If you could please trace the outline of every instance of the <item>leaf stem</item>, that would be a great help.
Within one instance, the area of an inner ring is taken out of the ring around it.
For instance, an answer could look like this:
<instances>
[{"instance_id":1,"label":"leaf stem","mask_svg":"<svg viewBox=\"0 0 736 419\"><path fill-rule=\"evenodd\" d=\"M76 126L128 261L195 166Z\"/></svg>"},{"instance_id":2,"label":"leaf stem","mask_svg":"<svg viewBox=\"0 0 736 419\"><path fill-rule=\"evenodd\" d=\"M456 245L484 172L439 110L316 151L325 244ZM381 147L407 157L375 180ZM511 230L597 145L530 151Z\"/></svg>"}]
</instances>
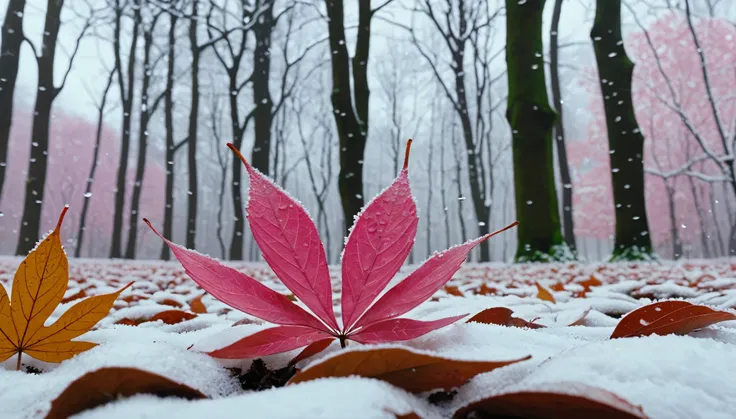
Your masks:
<instances>
[{"instance_id":1,"label":"leaf stem","mask_svg":"<svg viewBox=\"0 0 736 419\"><path fill-rule=\"evenodd\" d=\"M346 348L346 337L345 335L341 335L339 336L338 336L341 346L342 349Z\"/></svg>"},{"instance_id":2,"label":"leaf stem","mask_svg":"<svg viewBox=\"0 0 736 419\"><path fill-rule=\"evenodd\" d=\"M22 352L20 351L19 350L18 355L16 367L16 371L19 371L21 367L21 362Z\"/></svg>"}]
</instances>

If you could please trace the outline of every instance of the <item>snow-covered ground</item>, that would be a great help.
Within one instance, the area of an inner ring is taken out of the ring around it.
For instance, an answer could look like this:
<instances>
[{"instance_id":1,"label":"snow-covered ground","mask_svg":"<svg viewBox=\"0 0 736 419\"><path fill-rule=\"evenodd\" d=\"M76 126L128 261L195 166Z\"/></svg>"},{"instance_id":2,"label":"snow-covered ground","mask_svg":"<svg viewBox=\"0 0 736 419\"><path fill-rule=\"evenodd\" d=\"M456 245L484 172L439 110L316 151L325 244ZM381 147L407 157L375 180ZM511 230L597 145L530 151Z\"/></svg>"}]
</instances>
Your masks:
<instances>
[{"instance_id":1,"label":"snow-covered ground","mask_svg":"<svg viewBox=\"0 0 736 419\"><path fill-rule=\"evenodd\" d=\"M324 379L256 392L243 390L234 369L248 370L252 360L216 360L201 353L219 348L270 325L233 310L206 294L200 299L207 311L175 324L147 320L165 310L193 311L191 304L204 294L186 275L177 262L71 261L69 292L50 320L64 312L77 298L113 291L133 280L135 284L121 295L109 316L82 338L100 345L56 366L23 357L24 371L15 372L15 356L0 366L0 418L43 418L49 410L52 402L70 383L87 372L107 366L133 367L156 373L201 391L210 398L196 401L140 395L120 400L80 413L79 418L229 418L235 416L254 418L391 418L413 412L420 417L449 417L464 405L496 393L524 389L553 388L563 393L583 384L611 391L653 418L736 418L736 322L723 322L683 336L656 336L608 340L621 316L656 299L676 298L731 311L736 307L736 260L643 264L523 265L464 265L445 289L405 316L426 320L465 313L474 314L490 307L508 307L516 316L548 327L532 329L460 322L411 341L394 345L453 359L502 361L531 355L532 359L476 376L442 402L430 402L429 394L410 394L381 381L357 377ZM280 292L290 294L264 264L232 264ZM0 258L0 282L9 290L19 258ZM283 368L299 351L264 358L271 369ZM336 342L324 352L297 365L301 367L343 351ZM536 282L551 290L557 303L537 299ZM339 269L333 272L333 288L339 292ZM334 302L337 312L340 306L337 291ZM395 281L412 270L406 267ZM233 323L245 319L243 325L232 327ZM350 342L348 350L361 345ZM28 373L34 367L42 373Z\"/></svg>"}]
</instances>

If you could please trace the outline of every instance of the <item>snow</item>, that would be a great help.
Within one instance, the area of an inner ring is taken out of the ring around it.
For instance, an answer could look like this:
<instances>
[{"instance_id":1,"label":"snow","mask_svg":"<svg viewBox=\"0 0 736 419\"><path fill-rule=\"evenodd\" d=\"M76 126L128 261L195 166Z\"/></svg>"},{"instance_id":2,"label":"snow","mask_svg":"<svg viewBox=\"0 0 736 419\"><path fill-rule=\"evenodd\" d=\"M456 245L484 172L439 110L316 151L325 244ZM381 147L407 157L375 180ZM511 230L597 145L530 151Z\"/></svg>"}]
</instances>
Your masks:
<instances>
[{"instance_id":1,"label":"snow","mask_svg":"<svg viewBox=\"0 0 736 419\"><path fill-rule=\"evenodd\" d=\"M0 418L42 418L67 385L85 373L107 366L133 367L159 374L204 392L211 399L191 401L142 395L116 401L78 414L76 418L232 417L233 412L248 412L248 418L389 418L413 412L424 418L451 417L454 411L483 397L516 390L550 389L564 393L583 385L601 387L638 406L651 418L736 418L736 322L724 322L684 336L651 336L643 338L608 339L621 316L656 299L682 299L727 310L736 308L736 264L731 260L647 263L514 265L490 264L465 264L448 285L456 286L463 298L441 291L405 316L425 320L465 313L474 314L489 307L508 307L515 316L547 327L538 330L461 322L413 340L394 345L453 359L502 361L531 355L532 359L476 376L460 388L450 401L437 405L429 404L427 394L413 395L378 380L357 377L325 379L256 392L242 390L238 381L228 368L248 369L252 360L217 360L203 354L273 325L255 322L233 327L234 322L250 318L205 295L201 300L209 312L180 323L146 322L133 326L114 324L123 319L144 320L164 310L188 310L192 300L203 294L175 262L70 261L70 297L83 289L87 295L109 292L134 279L136 283L122 294L111 314L92 331L79 338L101 345L60 364L49 364L23 356L23 364L41 369L41 375L15 371L15 356L0 365ZM282 293L288 293L264 264L236 263L231 265ZM19 258L0 258L0 282L8 289ZM565 291L553 291L556 304L536 299L536 281L547 287L562 283ZM263 358L270 368L282 368L299 350ZM297 365L301 368L344 351L335 343L324 352ZM585 291L582 283L593 276L603 284ZM52 320L77 301L68 301L53 313ZM339 289L339 269L332 269L333 286ZM482 285L496 290L496 295L483 295ZM405 266L396 277L401 278L415 267ZM347 350L367 349L351 341Z\"/></svg>"}]
</instances>

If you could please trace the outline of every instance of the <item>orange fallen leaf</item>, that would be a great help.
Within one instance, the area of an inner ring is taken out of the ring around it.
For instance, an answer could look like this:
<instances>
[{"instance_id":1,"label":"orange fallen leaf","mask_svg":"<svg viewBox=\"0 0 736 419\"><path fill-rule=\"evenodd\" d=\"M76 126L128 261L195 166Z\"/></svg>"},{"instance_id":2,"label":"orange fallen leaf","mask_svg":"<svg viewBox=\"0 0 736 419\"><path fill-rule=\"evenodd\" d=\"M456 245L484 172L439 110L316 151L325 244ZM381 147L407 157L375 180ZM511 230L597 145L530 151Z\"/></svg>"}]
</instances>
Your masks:
<instances>
[{"instance_id":1,"label":"orange fallen leaf","mask_svg":"<svg viewBox=\"0 0 736 419\"><path fill-rule=\"evenodd\" d=\"M327 349L334 340L333 338L329 338L314 342L306 347L295 357L289 362L289 365L295 365L299 362L303 360L313 356Z\"/></svg>"},{"instance_id":2,"label":"orange fallen leaf","mask_svg":"<svg viewBox=\"0 0 736 419\"><path fill-rule=\"evenodd\" d=\"M446 285L444 288L445 292L451 295L456 296L463 297L464 295L459 289L457 286Z\"/></svg>"},{"instance_id":3,"label":"orange fallen leaf","mask_svg":"<svg viewBox=\"0 0 736 419\"><path fill-rule=\"evenodd\" d=\"M537 282L535 282L536 286L538 290L537 297L538 298L542 300L547 301L554 303L555 303L555 300L553 296L550 291L543 287Z\"/></svg>"},{"instance_id":4,"label":"orange fallen leaf","mask_svg":"<svg viewBox=\"0 0 736 419\"><path fill-rule=\"evenodd\" d=\"M470 417L505 417L545 419L568 418L625 419L641 419L647 417L640 406L633 405L624 399L609 391L579 383L571 383L561 382L547 384L546 386L561 389L557 391L546 388L542 390L529 390L503 393L494 395L472 403L458 410L454 415L454 419L464 419Z\"/></svg>"},{"instance_id":5,"label":"orange fallen leaf","mask_svg":"<svg viewBox=\"0 0 736 419\"><path fill-rule=\"evenodd\" d=\"M189 303L190 307L190 310L195 313L200 314L207 313L207 309L206 308L202 302L202 297L205 295L203 294L194 299Z\"/></svg>"},{"instance_id":6,"label":"orange fallen leaf","mask_svg":"<svg viewBox=\"0 0 736 419\"><path fill-rule=\"evenodd\" d=\"M654 334L661 335L674 334L683 335L695 330L723 321L736 320L736 315L723 311L718 311L706 306L692 304L686 301L674 300L655 303L639 308L629 313L620 320L612 334L610 339L627 337L644 336Z\"/></svg>"},{"instance_id":7,"label":"orange fallen leaf","mask_svg":"<svg viewBox=\"0 0 736 419\"><path fill-rule=\"evenodd\" d=\"M155 315L151 317L150 321L155 321L162 320L166 324L170 325L179 323L183 321L190 320L198 316L195 314L179 310L166 310Z\"/></svg>"},{"instance_id":8,"label":"orange fallen leaf","mask_svg":"<svg viewBox=\"0 0 736 419\"><path fill-rule=\"evenodd\" d=\"M550 287L551 290L559 292L564 291L565 291L564 285L561 282L557 281L556 283L551 286Z\"/></svg>"},{"instance_id":9,"label":"orange fallen leaf","mask_svg":"<svg viewBox=\"0 0 736 419\"><path fill-rule=\"evenodd\" d=\"M60 241L60 229L68 207L64 207L55 229L25 258L17 270L13 281L12 294L9 299L4 287L0 286L0 363L14 355L18 355L16 369L20 370L22 353L45 362L60 362L98 345L94 343L71 340L88 331L98 322L107 315L119 294L130 286L132 282L114 293L87 298L75 304L49 326L43 325L62 300L68 285L68 261Z\"/></svg>"},{"instance_id":10,"label":"orange fallen leaf","mask_svg":"<svg viewBox=\"0 0 736 419\"><path fill-rule=\"evenodd\" d=\"M535 329L544 328L545 326L533 323L520 318L512 317L513 311L504 307L495 307L486 309L478 313L468 320L467 323L474 322L486 324L491 324L514 327L525 327Z\"/></svg>"},{"instance_id":11,"label":"orange fallen leaf","mask_svg":"<svg viewBox=\"0 0 736 419\"><path fill-rule=\"evenodd\" d=\"M466 361L449 359L415 352L405 348L382 348L365 350L347 351L310 366L299 372L290 380L289 385L329 377L345 377L353 375L382 380L410 392L419 393L440 388L446 390L462 385L475 375L518 362L530 359L530 356L518 359L505 361Z\"/></svg>"},{"instance_id":12,"label":"orange fallen leaf","mask_svg":"<svg viewBox=\"0 0 736 419\"><path fill-rule=\"evenodd\" d=\"M45 419L59 419L66 418L81 412L104 404L122 397L127 397L139 394L153 394L160 397L176 397L190 400L208 398L203 393L186 385L178 383L159 375L134 368L108 367L87 373L74 381L51 403L51 408Z\"/></svg>"},{"instance_id":13,"label":"orange fallen leaf","mask_svg":"<svg viewBox=\"0 0 736 419\"><path fill-rule=\"evenodd\" d=\"M177 308L181 308L182 306L183 305L179 302L175 300L171 299L164 299L164 300L159 303L159 304L166 305Z\"/></svg>"},{"instance_id":14,"label":"orange fallen leaf","mask_svg":"<svg viewBox=\"0 0 736 419\"><path fill-rule=\"evenodd\" d=\"M583 286L585 292L587 293L591 288L595 286L600 286L604 284L594 276L592 274L587 280L579 282L578 284L582 286Z\"/></svg>"},{"instance_id":15,"label":"orange fallen leaf","mask_svg":"<svg viewBox=\"0 0 736 419\"><path fill-rule=\"evenodd\" d=\"M494 288L490 287L489 287L485 284L481 284L481 286L473 292L477 295L496 295L498 294L498 290Z\"/></svg>"}]
</instances>

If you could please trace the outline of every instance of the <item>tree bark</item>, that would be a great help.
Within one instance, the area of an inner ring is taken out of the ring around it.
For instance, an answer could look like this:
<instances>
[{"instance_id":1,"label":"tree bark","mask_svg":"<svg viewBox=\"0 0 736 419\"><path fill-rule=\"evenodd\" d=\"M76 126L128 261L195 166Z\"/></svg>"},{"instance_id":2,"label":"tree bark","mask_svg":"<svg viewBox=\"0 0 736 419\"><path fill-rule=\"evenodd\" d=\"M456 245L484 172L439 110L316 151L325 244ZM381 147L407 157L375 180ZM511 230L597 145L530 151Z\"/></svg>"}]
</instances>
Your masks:
<instances>
[{"instance_id":1,"label":"tree bark","mask_svg":"<svg viewBox=\"0 0 736 419\"><path fill-rule=\"evenodd\" d=\"M556 145L559 171L562 183L562 199L563 237L565 242L572 252L576 254L576 245L574 231L573 208L573 186L568 163L565 139L563 112L563 103L561 93L559 70L559 57L558 32L563 0L555 0L550 33L550 59L551 85L554 107L558 115L554 127L554 144Z\"/></svg>"},{"instance_id":2,"label":"tree bark","mask_svg":"<svg viewBox=\"0 0 736 419\"><path fill-rule=\"evenodd\" d=\"M243 237L245 224L244 217L244 209L242 203L242 194L240 182L242 178L242 164L236 155L232 155L232 179L231 190L234 219L233 233L229 251L229 256L230 260L243 260ZM237 95L231 94L229 98L233 139L233 145L240 150L242 146L244 130L241 126L238 108ZM237 67L234 67L236 72L230 74L230 92L237 91Z\"/></svg>"},{"instance_id":3,"label":"tree bark","mask_svg":"<svg viewBox=\"0 0 736 419\"><path fill-rule=\"evenodd\" d=\"M98 108L98 116L93 156L89 174L87 178L85 192L83 196L84 198L77 235L76 245L74 255L77 258L81 257L81 251L83 244L87 215L92 195L92 189L95 178L96 170L98 164L100 148L102 137L102 131L104 123L104 111L106 106L107 96L112 85L115 73L114 68L110 73L105 87L103 91L102 98Z\"/></svg>"},{"instance_id":4,"label":"tree bark","mask_svg":"<svg viewBox=\"0 0 736 419\"><path fill-rule=\"evenodd\" d=\"M168 51L167 70L166 89L164 94L165 128L165 137L166 145L164 166L166 171L165 200L164 212L163 233L164 237L172 239L173 228L174 182L175 167L174 162L176 147L174 136L173 111L174 104L173 99L173 92L175 61L175 52L176 40L175 31L178 18L174 12L169 14L170 23L168 35L169 50ZM160 256L162 260L170 260L170 247L165 243L163 243Z\"/></svg>"},{"instance_id":5,"label":"tree bark","mask_svg":"<svg viewBox=\"0 0 736 419\"><path fill-rule=\"evenodd\" d=\"M147 157L148 135L148 125L154 109L149 99L151 75L151 49L153 45L153 33L159 14L153 20L149 28L145 29L143 34L144 42L143 73L141 91L141 106L139 114L138 154L132 194L129 221L128 239L125 254L125 259L135 259L137 239L139 212Z\"/></svg>"},{"instance_id":6,"label":"tree bark","mask_svg":"<svg viewBox=\"0 0 736 419\"><path fill-rule=\"evenodd\" d=\"M197 30L198 30L198 0L192 0L192 18L190 21L189 32L190 48L192 59L191 80L191 90L190 109L188 127L188 153L187 157L188 173L187 218L186 247L194 250L196 243L196 235L198 204L198 175L196 158L197 154L198 121L199 111L199 84L200 58L201 50L198 44ZM234 183L240 178L234 178Z\"/></svg>"},{"instance_id":7,"label":"tree bark","mask_svg":"<svg viewBox=\"0 0 736 419\"><path fill-rule=\"evenodd\" d=\"M35 243L40 237L41 219L46 177L49 146L49 134L52 105L60 90L54 84L54 61L60 24L60 16L64 0L48 0L40 54L37 58L38 66L38 86L34 110L29 164L25 192L25 199L16 254L26 256L34 247Z\"/></svg>"},{"instance_id":8,"label":"tree bark","mask_svg":"<svg viewBox=\"0 0 736 419\"><path fill-rule=\"evenodd\" d=\"M649 260L653 254L645 201L643 150L644 138L639 128L634 112L631 87L634 65L627 56L622 39L621 24L621 0L597 0L596 14L591 33L598 69L607 126L616 220L614 249L611 260Z\"/></svg>"},{"instance_id":9,"label":"tree bark","mask_svg":"<svg viewBox=\"0 0 736 419\"><path fill-rule=\"evenodd\" d=\"M368 132L368 106L370 94L367 75L370 42L371 4L370 0L359 0L358 8L359 12L356 48L352 63L352 72L354 95L351 87L350 72L350 61L345 38L343 0L326 0L333 85L331 100L339 140L340 154L340 170L338 182L344 217L344 233L348 231L352 225L354 217L358 214L364 205L363 192L363 165L364 153Z\"/></svg>"},{"instance_id":10,"label":"tree bark","mask_svg":"<svg viewBox=\"0 0 736 419\"><path fill-rule=\"evenodd\" d=\"M270 51L272 33L274 25L273 6L273 1L265 0L265 9L252 28L255 38L255 45L253 53L253 99L255 108L254 113L254 143L251 156L251 164L264 174L269 175L271 140L271 131L273 116L273 104L269 87L270 66L271 62ZM256 4L256 8L264 7L259 0Z\"/></svg>"},{"instance_id":11,"label":"tree bark","mask_svg":"<svg viewBox=\"0 0 736 419\"><path fill-rule=\"evenodd\" d=\"M19 66L21 46L24 38L23 33L23 19L26 0L9 0L4 21L2 27L0 50L0 109L3 109L0 113L0 199L2 195L2 191L4 183L11 126L12 121L14 93Z\"/></svg>"},{"instance_id":12,"label":"tree bark","mask_svg":"<svg viewBox=\"0 0 736 419\"><path fill-rule=\"evenodd\" d=\"M141 22L140 0L133 0L133 26L131 36L131 42L127 57L127 76L122 70L121 47L121 31L123 11L120 0L116 0L115 7L115 24L113 42L113 47L122 107L122 115L121 144L116 183L112 238L111 239L110 258L122 258L122 240L123 218L129 151L130 147L133 97L133 93L135 86L135 70L136 58L135 53L137 49L138 33Z\"/></svg>"},{"instance_id":13,"label":"tree bark","mask_svg":"<svg viewBox=\"0 0 736 419\"><path fill-rule=\"evenodd\" d=\"M667 179L666 181L665 179L666 195L667 193L670 228L670 232L672 243L672 250L673 254L672 258L675 260L682 258L683 250L682 243L679 232L679 227L676 218L676 210L674 197L675 193L675 186L670 186Z\"/></svg>"},{"instance_id":14,"label":"tree bark","mask_svg":"<svg viewBox=\"0 0 736 419\"><path fill-rule=\"evenodd\" d=\"M509 91L506 117L512 129L512 143L517 221L521 224L517 228L518 245L515 258L517 262L534 261L566 260L570 257L562 237L554 179L552 131L557 116L549 104L545 82L542 37L542 16L545 0L531 0L521 3L514 0L506 0L507 20L507 40L506 55Z\"/></svg>"}]
</instances>

